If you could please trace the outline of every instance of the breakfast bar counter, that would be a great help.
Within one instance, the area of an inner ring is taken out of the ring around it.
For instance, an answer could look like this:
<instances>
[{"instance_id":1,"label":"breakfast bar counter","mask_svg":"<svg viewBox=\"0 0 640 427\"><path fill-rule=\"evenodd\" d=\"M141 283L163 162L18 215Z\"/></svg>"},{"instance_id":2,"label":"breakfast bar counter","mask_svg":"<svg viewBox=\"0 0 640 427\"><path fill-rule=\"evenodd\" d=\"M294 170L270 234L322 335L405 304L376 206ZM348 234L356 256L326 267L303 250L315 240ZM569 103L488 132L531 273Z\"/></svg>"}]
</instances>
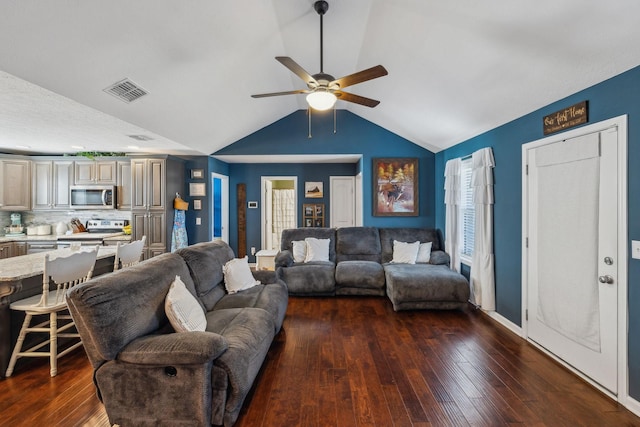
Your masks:
<instances>
[{"instance_id":1,"label":"breakfast bar counter","mask_svg":"<svg viewBox=\"0 0 640 427\"><path fill-rule=\"evenodd\" d=\"M12 349L15 343L20 326L25 313L19 312L11 312L9 306L13 302L42 292L42 278L45 254L49 254L51 258L69 256L73 251L67 248L4 259L0 259L0 376L4 377ZM112 271L116 247L100 246L98 252L96 263L94 268L93 277Z\"/></svg>"}]
</instances>

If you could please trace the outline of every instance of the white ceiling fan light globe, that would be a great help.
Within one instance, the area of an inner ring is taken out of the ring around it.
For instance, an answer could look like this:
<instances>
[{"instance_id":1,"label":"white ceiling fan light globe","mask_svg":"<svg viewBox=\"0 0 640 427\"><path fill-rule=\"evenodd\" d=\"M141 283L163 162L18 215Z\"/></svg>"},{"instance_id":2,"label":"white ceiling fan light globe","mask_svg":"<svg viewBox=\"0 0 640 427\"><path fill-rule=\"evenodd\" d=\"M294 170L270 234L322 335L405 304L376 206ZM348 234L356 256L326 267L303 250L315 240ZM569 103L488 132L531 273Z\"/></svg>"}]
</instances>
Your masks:
<instances>
[{"instance_id":1,"label":"white ceiling fan light globe","mask_svg":"<svg viewBox=\"0 0 640 427\"><path fill-rule=\"evenodd\" d=\"M307 95L306 100L310 107L318 111L322 111L327 110L333 107L337 99L337 98L333 93L325 91L317 91Z\"/></svg>"}]
</instances>

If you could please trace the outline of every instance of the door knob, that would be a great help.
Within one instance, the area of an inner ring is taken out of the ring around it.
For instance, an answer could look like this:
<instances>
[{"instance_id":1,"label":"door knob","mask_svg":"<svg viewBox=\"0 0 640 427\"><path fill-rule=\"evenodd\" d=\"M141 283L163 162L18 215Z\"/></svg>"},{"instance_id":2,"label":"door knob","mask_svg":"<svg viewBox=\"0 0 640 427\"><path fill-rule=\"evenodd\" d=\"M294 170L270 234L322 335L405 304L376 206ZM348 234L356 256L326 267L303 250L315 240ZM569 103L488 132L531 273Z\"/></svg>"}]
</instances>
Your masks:
<instances>
[{"instance_id":1,"label":"door knob","mask_svg":"<svg viewBox=\"0 0 640 427\"><path fill-rule=\"evenodd\" d=\"M599 282L605 284L613 284L614 282L614 280L612 276L609 275L599 276Z\"/></svg>"}]
</instances>

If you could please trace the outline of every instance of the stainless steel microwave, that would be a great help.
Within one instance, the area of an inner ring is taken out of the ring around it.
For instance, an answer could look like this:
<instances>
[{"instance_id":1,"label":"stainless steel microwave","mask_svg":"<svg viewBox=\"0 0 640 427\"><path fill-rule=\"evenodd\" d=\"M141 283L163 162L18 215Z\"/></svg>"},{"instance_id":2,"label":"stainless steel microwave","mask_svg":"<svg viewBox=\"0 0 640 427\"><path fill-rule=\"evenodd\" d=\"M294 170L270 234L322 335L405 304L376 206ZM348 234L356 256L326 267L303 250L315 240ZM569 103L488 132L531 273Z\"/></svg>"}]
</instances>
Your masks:
<instances>
[{"instance_id":1,"label":"stainless steel microwave","mask_svg":"<svg viewBox=\"0 0 640 427\"><path fill-rule=\"evenodd\" d=\"M73 209L115 209L117 201L116 198L116 187L111 185L84 185L80 186L70 186L70 207Z\"/></svg>"}]
</instances>

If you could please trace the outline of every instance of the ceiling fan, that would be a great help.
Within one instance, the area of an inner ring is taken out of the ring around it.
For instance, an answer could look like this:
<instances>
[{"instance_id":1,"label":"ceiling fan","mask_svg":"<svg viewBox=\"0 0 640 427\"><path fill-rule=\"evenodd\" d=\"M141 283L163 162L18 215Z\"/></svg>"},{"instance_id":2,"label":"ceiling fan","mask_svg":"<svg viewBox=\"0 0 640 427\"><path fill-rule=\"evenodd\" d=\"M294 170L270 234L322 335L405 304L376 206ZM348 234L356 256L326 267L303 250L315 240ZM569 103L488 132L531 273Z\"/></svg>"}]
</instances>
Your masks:
<instances>
[{"instance_id":1,"label":"ceiling fan","mask_svg":"<svg viewBox=\"0 0 640 427\"><path fill-rule=\"evenodd\" d=\"M370 107L376 107L380 101L346 92L341 89L389 74L386 69L380 65L336 79L331 75L324 73L323 68L323 16L329 8L327 1L315 1L314 6L315 11L320 15L320 73L311 75L293 60L289 57L281 56L274 58L303 80L307 85L308 89L251 95L255 98L308 93L306 99L310 107L316 110L326 110L333 107L337 99Z\"/></svg>"}]
</instances>

